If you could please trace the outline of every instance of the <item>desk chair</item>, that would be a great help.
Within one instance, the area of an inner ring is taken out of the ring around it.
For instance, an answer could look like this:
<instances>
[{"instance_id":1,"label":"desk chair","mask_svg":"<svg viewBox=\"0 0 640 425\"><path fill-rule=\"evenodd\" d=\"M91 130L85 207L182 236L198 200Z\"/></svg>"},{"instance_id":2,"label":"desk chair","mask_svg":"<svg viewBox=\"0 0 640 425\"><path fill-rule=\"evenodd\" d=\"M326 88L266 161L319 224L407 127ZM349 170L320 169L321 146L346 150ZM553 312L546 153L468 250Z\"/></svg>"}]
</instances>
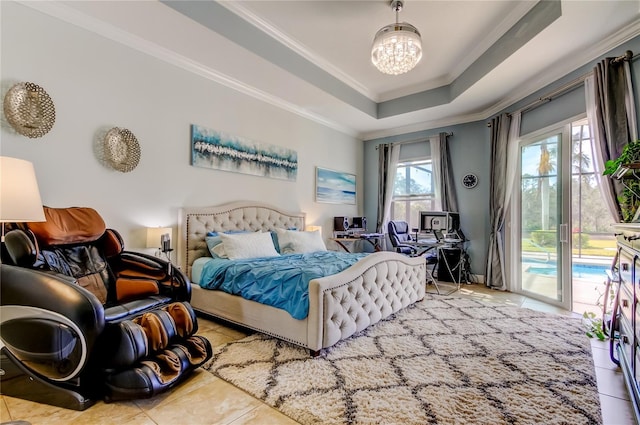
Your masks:
<instances>
[{"instance_id":1,"label":"desk chair","mask_svg":"<svg viewBox=\"0 0 640 425\"><path fill-rule=\"evenodd\" d=\"M388 224L388 232L390 240L396 252L412 256L416 256L417 250L415 246L405 243L408 242L413 242L413 239L409 233L409 224L405 221L390 221Z\"/></svg>"},{"instance_id":2,"label":"desk chair","mask_svg":"<svg viewBox=\"0 0 640 425\"><path fill-rule=\"evenodd\" d=\"M418 251L419 247L416 242L409 233L409 224L405 221L390 221L388 224L388 232L391 243L397 252L413 257L418 256L423 256L426 261L427 284L431 282L435 285L438 295L440 292L437 281L433 275L438 263L437 249L432 253L430 248L424 249L420 252ZM430 271L428 266L432 266Z\"/></svg>"}]
</instances>

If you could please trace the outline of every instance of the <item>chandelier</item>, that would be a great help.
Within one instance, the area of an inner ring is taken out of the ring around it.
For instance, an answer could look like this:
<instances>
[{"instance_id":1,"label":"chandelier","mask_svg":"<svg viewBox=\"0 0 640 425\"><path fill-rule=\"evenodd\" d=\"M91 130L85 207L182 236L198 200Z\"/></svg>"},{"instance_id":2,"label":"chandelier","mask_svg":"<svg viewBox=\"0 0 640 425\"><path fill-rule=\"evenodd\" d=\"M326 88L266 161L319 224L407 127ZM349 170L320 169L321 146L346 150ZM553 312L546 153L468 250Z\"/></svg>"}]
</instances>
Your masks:
<instances>
[{"instance_id":1,"label":"chandelier","mask_svg":"<svg viewBox=\"0 0 640 425\"><path fill-rule=\"evenodd\" d=\"M403 0L392 0L391 7L396 13L396 23L387 25L379 30L375 35L371 53L371 60L378 70L385 74L396 75L406 73L415 67L422 58L421 36L418 30L412 25L405 22L398 23L398 15L403 7Z\"/></svg>"}]
</instances>

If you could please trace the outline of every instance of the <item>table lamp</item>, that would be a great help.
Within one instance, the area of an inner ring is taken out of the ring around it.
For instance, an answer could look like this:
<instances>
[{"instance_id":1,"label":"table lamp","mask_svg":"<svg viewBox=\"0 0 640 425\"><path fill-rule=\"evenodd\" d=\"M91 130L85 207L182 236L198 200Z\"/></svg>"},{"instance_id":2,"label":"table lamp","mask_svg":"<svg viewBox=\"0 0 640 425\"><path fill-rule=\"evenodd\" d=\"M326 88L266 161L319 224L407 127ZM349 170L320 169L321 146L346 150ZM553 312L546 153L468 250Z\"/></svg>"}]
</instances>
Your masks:
<instances>
[{"instance_id":1,"label":"table lamp","mask_svg":"<svg viewBox=\"0 0 640 425\"><path fill-rule=\"evenodd\" d=\"M158 257L160 253L164 253L168 257L168 253L172 250L170 246L170 237L172 232L172 228L152 227L148 227L147 230L147 242L146 244L147 248L156 248L158 249L156 254Z\"/></svg>"},{"instance_id":2,"label":"table lamp","mask_svg":"<svg viewBox=\"0 0 640 425\"><path fill-rule=\"evenodd\" d=\"M311 232L318 231L321 235L322 233L322 226L314 225L309 225L307 226L306 226L305 230Z\"/></svg>"},{"instance_id":3,"label":"table lamp","mask_svg":"<svg viewBox=\"0 0 640 425\"><path fill-rule=\"evenodd\" d=\"M1 241L4 243L5 228L5 223L30 222L39 222L46 221L34 168L32 163L25 160L10 157L0 156L0 221L2 225Z\"/></svg>"}]
</instances>

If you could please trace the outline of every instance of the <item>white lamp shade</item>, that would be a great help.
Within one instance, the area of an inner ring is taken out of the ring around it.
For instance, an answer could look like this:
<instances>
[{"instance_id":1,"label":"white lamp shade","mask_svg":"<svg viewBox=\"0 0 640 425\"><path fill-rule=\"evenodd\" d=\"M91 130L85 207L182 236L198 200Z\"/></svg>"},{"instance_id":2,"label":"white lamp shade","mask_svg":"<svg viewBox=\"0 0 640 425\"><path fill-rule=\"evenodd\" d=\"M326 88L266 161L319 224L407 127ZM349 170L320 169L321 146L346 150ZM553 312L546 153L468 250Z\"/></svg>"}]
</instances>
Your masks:
<instances>
[{"instance_id":1,"label":"white lamp shade","mask_svg":"<svg viewBox=\"0 0 640 425\"><path fill-rule=\"evenodd\" d=\"M0 156L0 222L39 222L46 221L34 168L32 163L21 159Z\"/></svg>"},{"instance_id":2,"label":"white lamp shade","mask_svg":"<svg viewBox=\"0 0 640 425\"><path fill-rule=\"evenodd\" d=\"M318 231L321 235L322 233L322 226L314 225L308 225L305 230L311 232Z\"/></svg>"},{"instance_id":3,"label":"white lamp shade","mask_svg":"<svg viewBox=\"0 0 640 425\"><path fill-rule=\"evenodd\" d=\"M172 233L172 228L150 227L147 230L147 240L146 244L147 248L161 248L162 246L161 240L161 236L168 233L170 237Z\"/></svg>"}]
</instances>

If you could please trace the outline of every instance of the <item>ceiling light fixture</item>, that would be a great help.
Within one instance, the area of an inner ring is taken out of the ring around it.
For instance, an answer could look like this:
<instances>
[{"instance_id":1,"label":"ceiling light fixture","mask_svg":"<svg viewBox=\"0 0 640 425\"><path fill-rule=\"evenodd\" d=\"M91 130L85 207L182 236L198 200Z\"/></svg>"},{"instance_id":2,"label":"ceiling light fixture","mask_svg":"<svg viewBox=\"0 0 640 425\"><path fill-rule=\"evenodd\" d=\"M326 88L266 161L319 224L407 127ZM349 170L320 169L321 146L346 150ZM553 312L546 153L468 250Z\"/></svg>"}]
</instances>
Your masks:
<instances>
[{"instance_id":1,"label":"ceiling light fixture","mask_svg":"<svg viewBox=\"0 0 640 425\"><path fill-rule=\"evenodd\" d=\"M418 30L412 25L405 22L398 23L398 15L403 7L403 1L399 0L392 0L391 7L396 13L396 23L387 25L379 30L375 35L371 53L371 59L376 68L383 73L393 75L397 75L405 73L414 68L422 58L422 53L421 36Z\"/></svg>"}]
</instances>

